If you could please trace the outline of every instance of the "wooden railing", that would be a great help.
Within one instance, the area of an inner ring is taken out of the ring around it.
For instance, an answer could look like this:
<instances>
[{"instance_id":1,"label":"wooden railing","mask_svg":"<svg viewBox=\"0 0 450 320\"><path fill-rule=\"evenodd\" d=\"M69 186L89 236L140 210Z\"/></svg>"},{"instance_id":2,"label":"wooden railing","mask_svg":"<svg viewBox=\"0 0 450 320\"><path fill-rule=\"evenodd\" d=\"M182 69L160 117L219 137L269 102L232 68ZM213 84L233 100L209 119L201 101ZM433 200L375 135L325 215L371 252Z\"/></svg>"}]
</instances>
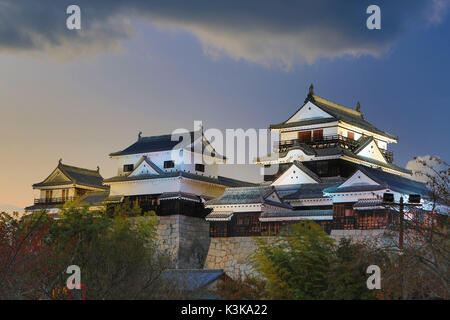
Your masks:
<instances>
[{"instance_id":1,"label":"wooden railing","mask_svg":"<svg viewBox=\"0 0 450 320\"><path fill-rule=\"evenodd\" d=\"M330 135L326 136L321 136L299 139L283 140L279 141L279 148L285 147L289 147L297 145L304 144L311 146L315 148L325 148L331 145L335 145L336 143L343 144L349 147L357 147L358 143L357 141L341 135Z\"/></svg>"},{"instance_id":2,"label":"wooden railing","mask_svg":"<svg viewBox=\"0 0 450 320\"><path fill-rule=\"evenodd\" d=\"M393 217L385 218L387 217L373 217L367 218L347 217L335 218L333 220L331 229L338 230L360 230L383 229L394 228L397 224L397 220Z\"/></svg>"},{"instance_id":3,"label":"wooden railing","mask_svg":"<svg viewBox=\"0 0 450 320\"><path fill-rule=\"evenodd\" d=\"M358 146L360 144L356 140L340 135L328 135L326 136L322 136L312 137L300 139L282 140L275 143L275 148L278 149L278 152L282 153L288 150L293 147L297 146L306 145L315 149L318 149L334 147L337 145L348 149L353 152ZM380 150L386 158L388 162L393 163L393 152L380 148Z\"/></svg>"},{"instance_id":4,"label":"wooden railing","mask_svg":"<svg viewBox=\"0 0 450 320\"><path fill-rule=\"evenodd\" d=\"M34 204L62 204L66 202L67 201L71 201L75 199L74 197L54 197L50 198L40 198L34 199Z\"/></svg>"},{"instance_id":5,"label":"wooden railing","mask_svg":"<svg viewBox=\"0 0 450 320\"><path fill-rule=\"evenodd\" d=\"M386 158L387 161L391 163L393 163L394 156L392 151L390 151L380 148L380 150Z\"/></svg>"}]
</instances>

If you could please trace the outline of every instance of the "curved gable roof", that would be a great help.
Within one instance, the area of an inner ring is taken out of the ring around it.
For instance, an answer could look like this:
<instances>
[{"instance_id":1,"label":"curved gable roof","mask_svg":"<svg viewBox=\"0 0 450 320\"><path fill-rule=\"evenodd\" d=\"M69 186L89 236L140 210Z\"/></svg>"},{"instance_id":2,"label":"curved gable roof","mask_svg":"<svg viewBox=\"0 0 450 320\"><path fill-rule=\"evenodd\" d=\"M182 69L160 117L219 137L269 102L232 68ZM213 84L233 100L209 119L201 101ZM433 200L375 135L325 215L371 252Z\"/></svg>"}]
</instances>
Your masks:
<instances>
[{"instance_id":1,"label":"curved gable roof","mask_svg":"<svg viewBox=\"0 0 450 320\"><path fill-rule=\"evenodd\" d=\"M43 181L39 183L33 185L33 187L40 187L57 185L66 184L76 184L91 187L103 189L108 189L108 187L103 185L103 177L99 174L99 169L93 170L72 166L64 164L60 161L54 171ZM71 182L57 183L48 180L53 174L57 170L61 171Z\"/></svg>"}]
</instances>

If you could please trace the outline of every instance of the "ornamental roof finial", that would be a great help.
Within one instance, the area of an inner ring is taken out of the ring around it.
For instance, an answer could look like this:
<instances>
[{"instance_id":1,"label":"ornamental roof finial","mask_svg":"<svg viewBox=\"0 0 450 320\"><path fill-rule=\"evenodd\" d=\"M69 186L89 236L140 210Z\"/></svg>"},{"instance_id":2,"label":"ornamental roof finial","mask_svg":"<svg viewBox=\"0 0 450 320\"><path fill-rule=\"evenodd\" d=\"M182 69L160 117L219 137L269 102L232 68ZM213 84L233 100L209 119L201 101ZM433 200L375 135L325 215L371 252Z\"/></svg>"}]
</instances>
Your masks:
<instances>
[{"instance_id":1,"label":"ornamental roof finial","mask_svg":"<svg viewBox=\"0 0 450 320\"><path fill-rule=\"evenodd\" d=\"M97 170L98 174L100 170L100 168L101 167L97 166Z\"/></svg>"},{"instance_id":2,"label":"ornamental roof finial","mask_svg":"<svg viewBox=\"0 0 450 320\"><path fill-rule=\"evenodd\" d=\"M60 158L58 163L61 164L62 164L62 158Z\"/></svg>"},{"instance_id":3,"label":"ornamental roof finial","mask_svg":"<svg viewBox=\"0 0 450 320\"><path fill-rule=\"evenodd\" d=\"M356 107L356 111L359 112L360 112L360 103L358 100Z\"/></svg>"},{"instance_id":4,"label":"ornamental roof finial","mask_svg":"<svg viewBox=\"0 0 450 320\"><path fill-rule=\"evenodd\" d=\"M142 132L141 130L138 134L138 140L141 140Z\"/></svg>"},{"instance_id":5,"label":"ornamental roof finial","mask_svg":"<svg viewBox=\"0 0 450 320\"><path fill-rule=\"evenodd\" d=\"M305 104L306 103L309 101L315 102L313 101L315 101L314 96L314 87L312 83L311 84L309 88L309 92L305 100Z\"/></svg>"}]
</instances>

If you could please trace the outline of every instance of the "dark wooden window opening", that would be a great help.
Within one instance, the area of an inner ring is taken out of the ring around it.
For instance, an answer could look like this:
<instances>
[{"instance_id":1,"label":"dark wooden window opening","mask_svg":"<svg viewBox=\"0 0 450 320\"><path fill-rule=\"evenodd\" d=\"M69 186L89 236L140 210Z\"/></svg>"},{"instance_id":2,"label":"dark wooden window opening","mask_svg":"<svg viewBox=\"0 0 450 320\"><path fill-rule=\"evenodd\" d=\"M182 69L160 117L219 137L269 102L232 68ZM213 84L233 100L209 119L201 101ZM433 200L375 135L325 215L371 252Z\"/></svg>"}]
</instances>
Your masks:
<instances>
[{"instance_id":1,"label":"dark wooden window opening","mask_svg":"<svg viewBox=\"0 0 450 320\"><path fill-rule=\"evenodd\" d=\"M301 141L311 141L311 131L301 131L303 132L298 132L298 139Z\"/></svg>"},{"instance_id":2,"label":"dark wooden window opening","mask_svg":"<svg viewBox=\"0 0 450 320\"><path fill-rule=\"evenodd\" d=\"M204 172L205 170L205 165L203 164L195 164L195 170L200 172Z\"/></svg>"},{"instance_id":3,"label":"dark wooden window opening","mask_svg":"<svg viewBox=\"0 0 450 320\"><path fill-rule=\"evenodd\" d=\"M123 171L125 172L129 172L133 171L134 167L134 165L132 164L127 164L123 166Z\"/></svg>"},{"instance_id":4,"label":"dark wooden window opening","mask_svg":"<svg viewBox=\"0 0 450 320\"><path fill-rule=\"evenodd\" d=\"M168 161L164 161L164 168L174 168L174 161L170 160Z\"/></svg>"}]
</instances>

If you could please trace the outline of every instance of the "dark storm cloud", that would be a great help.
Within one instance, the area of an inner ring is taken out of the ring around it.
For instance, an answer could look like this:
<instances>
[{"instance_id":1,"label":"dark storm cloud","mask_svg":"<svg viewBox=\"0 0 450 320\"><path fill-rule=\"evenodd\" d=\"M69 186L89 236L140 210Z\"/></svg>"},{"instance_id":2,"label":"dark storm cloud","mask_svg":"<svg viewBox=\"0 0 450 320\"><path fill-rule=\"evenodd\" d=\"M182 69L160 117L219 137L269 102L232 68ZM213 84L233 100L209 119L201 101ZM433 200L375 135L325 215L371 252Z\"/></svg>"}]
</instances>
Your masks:
<instances>
[{"instance_id":1,"label":"dark storm cloud","mask_svg":"<svg viewBox=\"0 0 450 320\"><path fill-rule=\"evenodd\" d=\"M381 1L349 0L344 1L328 0L305 1L233 0L222 1L206 0L44 0L0 0L0 51L44 50L64 53L99 52L118 45L133 32L132 22L137 18L163 26L179 28L193 34L202 44L206 53L215 57L223 55L267 65L278 65L286 69L296 63L311 62L320 57L332 58L344 55L359 55L366 54L377 56L389 49L406 29L414 24L440 23L447 12L449 0ZM65 10L70 3L80 5L82 12L82 31L68 31L65 26L66 15ZM366 29L366 8L371 4L379 4L382 12L382 29L374 31Z\"/></svg>"}]
</instances>

